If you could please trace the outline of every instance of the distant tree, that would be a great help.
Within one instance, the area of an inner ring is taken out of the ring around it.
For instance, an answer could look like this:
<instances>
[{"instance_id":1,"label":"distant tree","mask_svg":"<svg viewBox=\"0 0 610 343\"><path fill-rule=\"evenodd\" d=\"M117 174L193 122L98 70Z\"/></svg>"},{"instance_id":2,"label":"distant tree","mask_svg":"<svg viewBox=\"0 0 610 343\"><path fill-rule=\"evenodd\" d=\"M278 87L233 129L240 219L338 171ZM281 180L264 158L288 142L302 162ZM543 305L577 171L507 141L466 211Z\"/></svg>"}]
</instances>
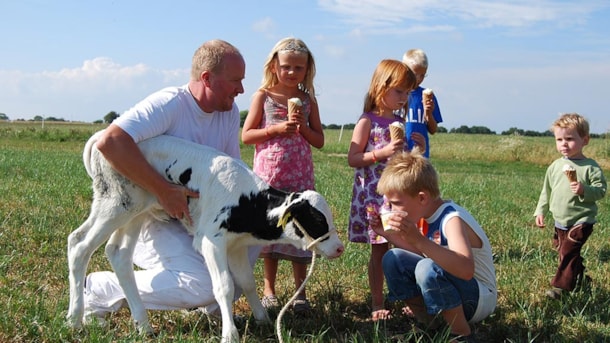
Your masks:
<instances>
[{"instance_id":1,"label":"distant tree","mask_svg":"<svg viewBox=\"0 0 610 343\"><path fill-rule=\"evenodd\" d=\"M0 120L9 120L9 117L4 113L0 113Z\"/></svg>"},{"instance_id":2,"label":"distant tree","mask_svg":"<svg viewBox=\"0 0 610 343\"><path fill-rule=\"evenodd\" d=\"M51 116L48 117L43 120L47 121L60 122L65 122L65 119L61 118L58 118Z\"/></svg>"},{"instance_id":3,"label":"distant tree","mask_svg":"<svg viewBox=\"0 0 610 343\"><path fill-rule=\"evenodd\" d=\"M470 128L465 125L463 125L458 128L453 128L449 131L452 133L458 133L467 134L471 133L470 130Z\"/></svg>"},{"instance_id":4,"label":"distant tree","mask_svg":"<svg viewBox=\"0 0 610 343\"><path fill-rule=\"evenodd\" d=\"M104 116L104 122L109 124L113 122L115 119L119 117L119 115L114 111L112 111L110 112Z\"/></svg>"},{"instance_id":5,"label":"distant tree","mask_svg":"<svg viewBox=\"0 0 610 343\"><path fill-rule=\"evenodd\" d=\"M470 130L471 130L471 133L476 134L493 134L495 135L496 133L488 128L483 126L472 126Z\"/></svg>"},{"instance_id":6,"label":"distant tree","mask_svg":"<svg viewBox=\"0 0 610 343\"><path fill-rule=\"evenodd\" d=\"M248 114L248 110L243 110L241 111L240 112L240 127L243 127L245 120Z\"/></svg>"},{"instance_id":7,"label":"distant tree","mask_svg":"<svg viewBox=\"0 0 610 343\"><path fill-rule=\"evenodd\" d=\"M336 124L331 124L327 126L326 125L326 129L335 130L339 129L342 127Z\"/></svg>"},{"instance_id":8,"label":"distant tree","mask_svg":"<svg viewBox=\"0 0 610 343\"><path fill-rule=\"evenodd\" d=\"M517 127L512 127L507 130L508 131L504 131L500 134L503 135L524 135L524 130L516 128Z\"/></svg>"},{"instance_id":9,"label":"distant tree","mask_svg":"<svg viewBox=\"0 0 610 343\"><path fill-rule=\"evenodd\" d=\"M100 124L104 123L104 121L100 119L98 120L96 120L92 123L96 124Z\"/></svg>"},{"instance_id":10,"label":"distant tree","mask_svg":"<svg viewBox=\"0 0 610 343\"><path fill-rule=\"evenodd\" d=\"M35 115L37 116L34 116L33 120L36 121L42 121L45 119L41 116L39 115Z\"/></svg>"},{"instance_id":11,"label":"distant tree","mask_svg":"<svg viewBox=\"0 0 610 343\"><path fill-rule=\"evenodd\" d=\"M437 133L446 133L448 132L447 128L440 126L438 126L437 129Z\"/></svg>"}]
</instances>

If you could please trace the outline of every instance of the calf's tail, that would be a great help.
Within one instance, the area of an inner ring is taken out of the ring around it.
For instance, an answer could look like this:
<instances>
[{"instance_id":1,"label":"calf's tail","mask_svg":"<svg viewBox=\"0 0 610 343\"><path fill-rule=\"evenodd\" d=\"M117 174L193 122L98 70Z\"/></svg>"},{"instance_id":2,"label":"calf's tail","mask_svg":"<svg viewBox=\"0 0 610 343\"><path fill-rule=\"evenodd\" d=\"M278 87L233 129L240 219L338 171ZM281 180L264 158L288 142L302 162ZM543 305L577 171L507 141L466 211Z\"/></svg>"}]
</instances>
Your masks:
<instances>
[{"instance_id":1,"label":"calf's tail","mask_svg":"<svg viewBox=\"0 0 610 343\"><path fill-rule=\"evenodd\" d=\"M83 152L83 162L88 175L92 178L93 176L91 168L91 156L92 150L94 147L100 135L102 134L103 130L96 132L95 134L91 136L85 145Z\"/></svg>"}]
</instances>

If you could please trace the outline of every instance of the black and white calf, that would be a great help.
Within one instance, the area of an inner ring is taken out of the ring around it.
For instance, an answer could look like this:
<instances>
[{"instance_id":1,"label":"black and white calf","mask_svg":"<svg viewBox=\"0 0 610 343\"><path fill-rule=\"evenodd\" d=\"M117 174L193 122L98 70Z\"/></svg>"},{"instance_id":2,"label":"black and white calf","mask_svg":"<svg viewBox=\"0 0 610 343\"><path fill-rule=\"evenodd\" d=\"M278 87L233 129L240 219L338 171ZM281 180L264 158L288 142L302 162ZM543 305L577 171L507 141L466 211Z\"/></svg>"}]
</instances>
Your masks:
<instances>
[{"instance_id":1,"label":"black and white calf","mask_svg":"<svg viewBox=\"0 0 610 343\"><path fill-rule=\"evenodd\" d=\"M204 257L212 279L213 291L222 313L222 342L236 342L239 336L233 320L234 283L242 288L257 321L266 322L270 320L257 295L252 268L247 257L247 246L277 243L289 243L329 258L336 258L342 254L344 247L337 235L329 206L323 197L315 191L288 193L271 188L251 171L246 164L214 149L169 136L161 136L140 142L139 147L148 161L169 181L181 184L200 193L200 198L189 199L189 209L194 224L182 223L193 235L193 245ZM90 215L84 223L68 236L68 251L70 300L67 318L71 326L80 327L83 320L84 304L83 288L86 270L93 252L106 241L105 252L119 280L139 332L153 332L135 283L132 261L133 251L143 218L151 214L163 218L168 217L153 196L115 171L96 148L97 132L86 144L83 157L87 171L93 180L93 198Z\"/></svg>"}]
</instances>

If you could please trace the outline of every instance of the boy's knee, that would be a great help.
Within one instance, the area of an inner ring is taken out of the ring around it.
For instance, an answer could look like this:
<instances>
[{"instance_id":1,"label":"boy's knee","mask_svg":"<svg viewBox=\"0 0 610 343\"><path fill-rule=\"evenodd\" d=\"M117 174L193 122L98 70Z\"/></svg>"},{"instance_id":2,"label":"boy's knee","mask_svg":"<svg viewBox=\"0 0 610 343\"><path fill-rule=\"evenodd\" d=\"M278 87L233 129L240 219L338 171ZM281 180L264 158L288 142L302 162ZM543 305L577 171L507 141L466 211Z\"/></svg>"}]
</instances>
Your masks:
<instances>
[{"instance_id":1,"label":"boy's knee","mask_svg":"<svg viewBox=\"0 0 610 343\"><path fill-rule=\"evenodd\" d=\"M416 280L421 281L428 279L438 273L435 270L437 265L432 259L428 258L424 258L418 262L415 268L415 274Z\"/></svg>"},{"instance_id":2,"label":"boy's knee","mask_svg":"<svg viewBox=\"0 0 610 343\"><path fill-rule=\"evenodd\" d=\"M394 250L395 249L391 249L385 253L382 258L382 269L385 271L394 269L397 263L398 258Z\"/></svg>"}]
</instances>

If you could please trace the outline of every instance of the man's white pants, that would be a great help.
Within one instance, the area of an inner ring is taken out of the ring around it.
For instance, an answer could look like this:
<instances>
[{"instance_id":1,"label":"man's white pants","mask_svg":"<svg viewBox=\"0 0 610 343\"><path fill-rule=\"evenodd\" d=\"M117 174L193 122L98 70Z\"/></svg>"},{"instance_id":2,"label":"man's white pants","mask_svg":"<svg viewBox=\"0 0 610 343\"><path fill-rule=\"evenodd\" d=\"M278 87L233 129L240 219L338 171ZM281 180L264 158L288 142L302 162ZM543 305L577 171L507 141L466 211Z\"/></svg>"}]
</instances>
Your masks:
<instances>
[{"instance_id":1,"label":"man's white pants","mask_svg":"<svg viewBox=\"0 0 610 343\"><path fill-rule=\"evenodd\" d=\"M134 257L134 264L142 269L135 271L136 283L145 308L155 310L170 310L194 308L204 308L207 313L214 313L218 308L213 292L212 281L202 255L195 250L192 245L193 238L177 221L159 222L151 219L143 226L135 248ZM110 312L115 312L126 305L125 296L116 276L113 272L104 271L89 274L86 279L85 288L85 314L100 316ZM253 267L262 247L249 247L248 256ZM241 295L241 290L236 287L235 300Z\"/></svg>"}]
</instances>

